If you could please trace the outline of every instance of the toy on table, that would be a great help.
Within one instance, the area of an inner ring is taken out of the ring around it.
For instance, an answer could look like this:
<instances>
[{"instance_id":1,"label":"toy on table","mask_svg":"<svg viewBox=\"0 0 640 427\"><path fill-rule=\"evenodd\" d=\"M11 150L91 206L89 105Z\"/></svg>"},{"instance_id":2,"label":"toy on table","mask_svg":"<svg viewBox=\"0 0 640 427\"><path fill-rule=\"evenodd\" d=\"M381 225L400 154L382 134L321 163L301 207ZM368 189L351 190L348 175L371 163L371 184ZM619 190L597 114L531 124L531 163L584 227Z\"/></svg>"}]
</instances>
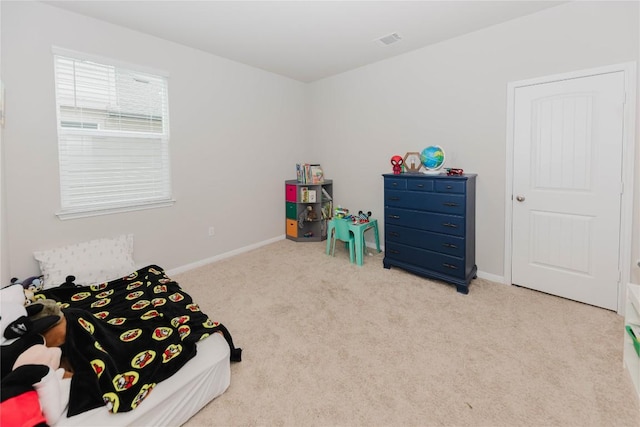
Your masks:
<instances>
[{"instance_id":1,"label":"toy on table","mask_svg":"<svg viewBox=\"0 0 640 427\"><path fill-rule=\"evenodd\" d=\"M397 155L394 155L391 159L390 161L393 167L393 173L396 174L401 174L402 170L402 166L404 162L404 160L401 156Z\"/></svg>"},{"instance_id":2,"label":"toy on table","mask_svg":"<svg viewBox=\"0 0 640 427\"><path fill-rule=\"evenodd\" d=\"M366 212L366 213L362 211L359 211L358 216L354 216L353 218L353 222L356 223L368 223L370 218L372 214L371 211Z\"/></svg>"},{"instance_id":3,"label":"toy on table","mask_svg":"<svg viewBox=\"0 0 640 427\"><path fill-rule=\"evenodd\" d=\"M335 208L334 213L334 217L340 219L349 217L349 210L346 208L344 208L339 206Z\"/></svg>"}]
</instances>

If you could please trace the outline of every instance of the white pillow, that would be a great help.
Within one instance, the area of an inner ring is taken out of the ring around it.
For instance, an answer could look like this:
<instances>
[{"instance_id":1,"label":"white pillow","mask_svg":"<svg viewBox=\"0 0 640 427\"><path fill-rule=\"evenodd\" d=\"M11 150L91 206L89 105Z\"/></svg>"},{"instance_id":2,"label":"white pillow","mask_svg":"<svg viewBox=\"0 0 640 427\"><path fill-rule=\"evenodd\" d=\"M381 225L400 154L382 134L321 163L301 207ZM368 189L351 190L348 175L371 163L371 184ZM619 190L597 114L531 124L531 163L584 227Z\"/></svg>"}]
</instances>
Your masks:
<instances>
[{"instance_id":1,"label":"white pillow","mask_svg":"<svg viewBox=\"0 0 640 427\"><path fill-rule=\"evenodd\" d=\"M72 275L77 279L73 282L77 285L88 285L100 283L125 276L135 271L135 264L133 258L133 234L109 238L98 239L44 251L34 251L34 257L39 263L41 272L44 277L44 288L49 289L60 285L65 282L67 276Z\"/></svg>"}]
</instances>

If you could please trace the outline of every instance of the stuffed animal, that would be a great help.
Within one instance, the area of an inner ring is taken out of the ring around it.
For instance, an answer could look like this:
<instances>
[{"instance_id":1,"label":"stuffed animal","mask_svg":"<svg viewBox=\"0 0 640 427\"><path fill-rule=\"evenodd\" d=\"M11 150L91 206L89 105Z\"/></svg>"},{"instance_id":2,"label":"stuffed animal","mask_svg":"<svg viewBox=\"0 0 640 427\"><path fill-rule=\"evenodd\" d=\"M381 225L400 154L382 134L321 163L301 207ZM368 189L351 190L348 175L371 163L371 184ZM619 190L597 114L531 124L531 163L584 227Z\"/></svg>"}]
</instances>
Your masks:
<instances>
[{"instance_id":1,"label":"stuffed animal","mask_svg":"<svg viewBox=\"0 0 640 427\"><path fill-rule=\"evenodd\" d=\"M18 425L22 426L41 425L38 423L55 424L63 413L68 403L70 388L70 379L65 378L65 370L60 367L61 349L56 347L52 348L37 344L28 348L25 352L21 354L14 365L14 369L1 380L2 392L0 402L0 424L8 426Z\"/></svg>"},{"instance_id":2,"label":"stuffed animal","mask_svg":"<svg viewBox=\"0 0 640 427\"><path fill-rule=\"evenodd\" d=\"M0 290L0 347L2 352L0 378L2 390L0 402L0 425L35 425L41 423L53 424L59 419L68 403L70 380L64 369L60 368L61 358L61 349L56 346L47 346L48 342L41 334L47 334L61 324L64 316L55 302L33 304L25 306L25 295L21 284L16 284Z\"/></svg>"},{"instance_id":3,"label":"stuffed animal","mask_svg":"<svg viewBox=\"0 0 640 427\"><path fill-rule=\"evenodd\" d=\"M21 285L24 291L26 298L25 304L29 304L34 301L34 294L43 289L44 285L43 276L31 276L24 280L20 280L15 277L11 279L11 285Z\"/></svg>"},{"instance_id":4,"label":"stuffed animal","mask_svg":"<svg viewBox=\"0 0 640 427\"><path fill-rule=\"evenodd\" d=\"M306 221L313 221L317 219L317 213L314 211L312 206L307 206L306 211Z\"/></svg>"},{"instance_id":5,"label":"stuffed animal","mask_svg":"<svg viewBox=\"0 0 640 427\"><path fill-rule=\"evenodd\" d=\"M1 380L2 393L0 395L0 423L4 426L44 426L48 425L41 406L39 400L38 394L33 385L38 382L49 372L49 368L44 365L25 365L19 367Z\"/></svg>"},{"instance_id":6,"label":"stuffed animal","mask_svg":"<svg viewBox=\"0 0 640 427\"><path fill-rule=\"evenodd\" d=\"M34 291L34 292L42 289L44 284L43 280L43 276L31 276L24 280L20 280L15 277L11 279L11 285L20 284L25 289L30 289Z\"/></svg>"},{"instance_id":7,"label":"stuffed animal","mask_svg":"<svg viewBox=\"0 0 640 427\"><path fill-rule=\"evenodd\" d=\"M301 212L299 216L298 217L298 225L300 229L304 229L304 222L307 221L313 221L317 219L317 213L314 211L312 206L307 206L305 210Z\"/></svg>"}]
</instances>

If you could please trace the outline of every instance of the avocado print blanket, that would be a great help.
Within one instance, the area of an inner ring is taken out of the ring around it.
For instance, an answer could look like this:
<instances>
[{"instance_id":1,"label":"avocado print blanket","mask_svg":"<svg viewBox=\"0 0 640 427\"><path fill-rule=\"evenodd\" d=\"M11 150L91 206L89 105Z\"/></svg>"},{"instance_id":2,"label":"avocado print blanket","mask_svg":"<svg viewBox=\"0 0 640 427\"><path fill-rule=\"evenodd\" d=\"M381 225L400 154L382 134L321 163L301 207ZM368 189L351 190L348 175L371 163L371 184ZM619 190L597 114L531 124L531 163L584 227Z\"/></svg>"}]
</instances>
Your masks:
<instances>
[{"instance_id":1,"label":"avocado print blanket","mask_svg":"<svg viewBox=\"0 0 640 427\"><path fill-rule=\"evenodd\" d=\"M170 279L161 268L155 265L150 265L122 278L101 284L83 287L59 287L39 292L35 297L53 299L60 303L66 322L66 339L62 349L74 372L71 382L71 389L67 416L72 416L97 407L105 405L113 413L130 411L136 408L157 384L175 373L196 354L196 342L218 331L223 333L231 349L231 360L239 361L241 349L234 348L231 336L223 325L210 319L178 284Z\"/></svg>"}]
</instances>

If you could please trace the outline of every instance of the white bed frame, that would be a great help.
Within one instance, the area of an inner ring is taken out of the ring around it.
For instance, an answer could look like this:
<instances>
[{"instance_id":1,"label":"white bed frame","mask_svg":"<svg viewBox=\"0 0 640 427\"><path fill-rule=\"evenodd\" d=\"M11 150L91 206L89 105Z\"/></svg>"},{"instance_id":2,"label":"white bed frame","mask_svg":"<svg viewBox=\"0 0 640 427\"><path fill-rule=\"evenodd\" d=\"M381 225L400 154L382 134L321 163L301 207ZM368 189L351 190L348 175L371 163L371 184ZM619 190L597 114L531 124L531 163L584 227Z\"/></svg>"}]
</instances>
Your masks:
<instances>
[{"instance_id":1,"label":"white bed frame","mask_svg":"<svg viewBox=\"0 0 640 427\"><path fill-rule=\"evenodd\" d=\"M229 345L221 334L216 333L197 344L197 354L174 375L158 384L147 397L135 410L114 414L109 413L105 407L98 408L67 418L65 412L54 427L73 426L179 426L184 423L213 399L223 393L230 384L230 352Z\"/></svg>"}]
</instances>

